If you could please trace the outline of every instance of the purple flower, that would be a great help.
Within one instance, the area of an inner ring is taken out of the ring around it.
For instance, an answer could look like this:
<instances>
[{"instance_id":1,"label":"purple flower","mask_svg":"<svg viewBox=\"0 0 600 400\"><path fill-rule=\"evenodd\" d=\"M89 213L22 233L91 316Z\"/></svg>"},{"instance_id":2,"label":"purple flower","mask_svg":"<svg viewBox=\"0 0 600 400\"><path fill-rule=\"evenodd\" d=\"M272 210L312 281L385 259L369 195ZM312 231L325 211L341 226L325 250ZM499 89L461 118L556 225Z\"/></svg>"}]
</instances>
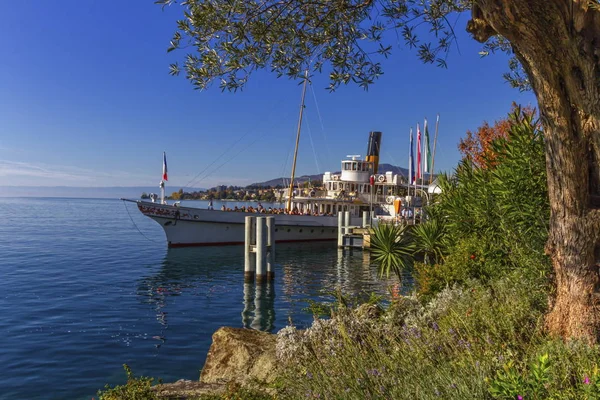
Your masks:
<instances>
[{"instance_id":1,"label":"purple flower","mask_svg":"<svg viewBox=\"0 0 600 400\"><path fill-rule=\"evenodd\" d=\"M585 376L584 379L583 383L587 385L590 384L590 380L588 376Z\"/></svg>"},{"instance_id":2,"label":"purple flower","mask_svg":"<svg viewBox=\"0 0 600 400\"><path fill-rule=\"evenodd\" d=\"M523 400L523 397L520 395L518 395L517 398L517 400Z\"/></svg>"}]
</instances>

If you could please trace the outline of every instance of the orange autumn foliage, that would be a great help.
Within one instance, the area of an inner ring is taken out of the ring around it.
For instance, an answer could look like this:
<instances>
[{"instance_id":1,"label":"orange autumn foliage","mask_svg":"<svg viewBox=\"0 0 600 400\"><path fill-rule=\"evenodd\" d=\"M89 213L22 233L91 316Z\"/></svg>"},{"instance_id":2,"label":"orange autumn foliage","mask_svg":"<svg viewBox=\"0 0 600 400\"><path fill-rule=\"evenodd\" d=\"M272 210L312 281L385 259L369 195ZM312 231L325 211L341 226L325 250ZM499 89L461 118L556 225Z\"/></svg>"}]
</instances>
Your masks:
<instances>
[{"instance_id":1,"label":"orange autumn foliage","mask_svg":"<svg viewBox=\"0 0 600 400\"><path fill-rule=\"evenodd\" d=\"M458 147L463 159L470 159L475 167L484 168L489 168L496 165L497 154L495 153L491 144L496 140L500 138L508 138L508 133L513 123L510 119L506 118L495 122L491 127L486 120L475 132L467 131L466 137L460 140ZM524 114L532 116L536 114L536 109L530 106L526 106L520 111ZM514 102L511 108L511 114L520 107Z\"/></svg>"}]
</instances>

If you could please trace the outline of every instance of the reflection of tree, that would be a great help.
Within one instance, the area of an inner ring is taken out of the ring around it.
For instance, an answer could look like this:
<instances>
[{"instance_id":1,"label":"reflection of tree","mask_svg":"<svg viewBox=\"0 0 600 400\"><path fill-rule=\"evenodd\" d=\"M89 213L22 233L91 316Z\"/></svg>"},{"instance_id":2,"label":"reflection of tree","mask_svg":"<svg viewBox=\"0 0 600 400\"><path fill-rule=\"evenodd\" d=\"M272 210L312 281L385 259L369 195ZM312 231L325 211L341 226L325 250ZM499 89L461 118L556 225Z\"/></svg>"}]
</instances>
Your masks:
<instances>
[{"instance_id":1,"label":"reflection of tree","mask_svg":"<svg viewBox=\"0 0 600 400\"><path fill-rule=\"evenodd\" d=\"M252 283L244 283L243 292L244 290L244 308L242 312L242 323L244 327L262 331L270 332L274 329L275 317L275 312L274 305L275 299L274 282L265 282L263 283L257 283L256 286Z\"/></svg>"}]
</instances>

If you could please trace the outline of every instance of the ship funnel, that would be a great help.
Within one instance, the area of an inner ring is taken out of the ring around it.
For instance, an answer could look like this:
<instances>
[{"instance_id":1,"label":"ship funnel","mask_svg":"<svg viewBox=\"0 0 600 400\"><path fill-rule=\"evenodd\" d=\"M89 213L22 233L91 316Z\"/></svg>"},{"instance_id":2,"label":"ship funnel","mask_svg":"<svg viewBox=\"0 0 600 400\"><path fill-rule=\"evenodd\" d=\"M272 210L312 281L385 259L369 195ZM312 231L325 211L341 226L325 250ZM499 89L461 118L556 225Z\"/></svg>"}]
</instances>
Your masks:
<instances>
[{"instance_id":1,"label":"ship funnel","mask_svg":"<svg viewBox=\"0 0 600 400\"><path fill-rule=\"evenodd\" d=\"M373 174L378 172L379 155L380 153L381 139L382 132L371 131L369 135L369 139L366 160L368 162L373 162L374 166Z\"/></svg>"}]
</instances>

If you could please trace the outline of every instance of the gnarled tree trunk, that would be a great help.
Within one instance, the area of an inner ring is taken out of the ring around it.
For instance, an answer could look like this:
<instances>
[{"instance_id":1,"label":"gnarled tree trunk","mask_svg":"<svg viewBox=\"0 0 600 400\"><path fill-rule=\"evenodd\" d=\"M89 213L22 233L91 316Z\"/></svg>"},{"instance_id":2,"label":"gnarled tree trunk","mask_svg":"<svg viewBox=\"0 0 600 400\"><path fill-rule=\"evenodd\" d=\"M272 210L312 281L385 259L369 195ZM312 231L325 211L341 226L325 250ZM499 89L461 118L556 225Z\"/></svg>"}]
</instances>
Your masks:
<instances>
[{"instance_id":1,"label":"gnarled tree trunk","mask_svg":"<svg viewBox=\"0 0 600 400\"><path fill-rule=\"evenodd\" d=\"M475 0L468 29L477 40L484 42L492 35L500 34L509 40L515 53L527 72L538 100L545 135L548 187L551 210L549 239L545 249L551 258L555 274L556 294L546 320L549 331L566 339L582 339L590 343L596 343L600 336L599 294L600 228L600 12L590 7L588 0L537 0L517 1L495 0Z\"/></svg>"}]
</instances>

